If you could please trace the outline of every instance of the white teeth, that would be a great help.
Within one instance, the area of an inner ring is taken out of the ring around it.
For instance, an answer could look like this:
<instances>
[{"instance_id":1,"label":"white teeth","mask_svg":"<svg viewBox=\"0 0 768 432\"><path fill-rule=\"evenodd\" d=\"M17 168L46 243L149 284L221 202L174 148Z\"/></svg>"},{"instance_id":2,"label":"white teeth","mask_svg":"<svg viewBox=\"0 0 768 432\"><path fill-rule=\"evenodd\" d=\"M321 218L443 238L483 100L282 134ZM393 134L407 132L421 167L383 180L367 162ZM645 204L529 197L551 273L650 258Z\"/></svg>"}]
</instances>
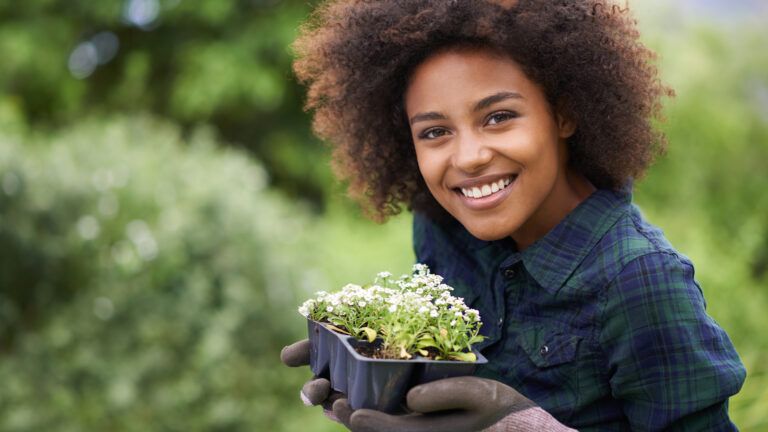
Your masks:
<instances>
[{"instance_id":1,"label":"white teeth","mask_svg":"<svg viewBox=\"0 0 768 432\"><path fill-rule=\"evenodd\" d=\"M512 179L506 178L490 184L484 185L480 187L465 188L461 188L461 191L464 196L472 198L479 198L488 196L502 190L512 182Z\"/></svg>"}]
</instances>

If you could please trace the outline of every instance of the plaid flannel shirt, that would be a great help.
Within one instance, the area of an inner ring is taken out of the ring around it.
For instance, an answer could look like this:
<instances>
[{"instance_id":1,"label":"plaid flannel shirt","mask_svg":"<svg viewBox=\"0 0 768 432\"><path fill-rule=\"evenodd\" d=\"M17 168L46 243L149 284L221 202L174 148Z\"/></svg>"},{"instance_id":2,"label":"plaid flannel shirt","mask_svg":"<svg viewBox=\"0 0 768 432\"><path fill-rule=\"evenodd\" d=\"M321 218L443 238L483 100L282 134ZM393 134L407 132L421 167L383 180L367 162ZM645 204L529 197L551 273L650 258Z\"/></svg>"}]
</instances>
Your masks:
<instances>
[{"instance_id":1,"label":"plaid flannel shirt","mask_svg":"<svg viewBox=\"0 0 768 432\"><path fill-rule=\"evenodd\" d=\"M628 191L597 190L542 238L520 253L511 239L488 242L476 239L456 221L437 223L420 213L414 215L414 247L417 259L442 276L468 304L479 310L484 324L480 332L488 338L477 346L490 361L475 374L501 381L530 398L564 424L580 430L668 430L715 431L736 429L728 415L728 398L739 391L747 374L728 336L705 311L705 302L690 260L672 247L659 229L646 222Z\"/></svg>"}]
</instances>

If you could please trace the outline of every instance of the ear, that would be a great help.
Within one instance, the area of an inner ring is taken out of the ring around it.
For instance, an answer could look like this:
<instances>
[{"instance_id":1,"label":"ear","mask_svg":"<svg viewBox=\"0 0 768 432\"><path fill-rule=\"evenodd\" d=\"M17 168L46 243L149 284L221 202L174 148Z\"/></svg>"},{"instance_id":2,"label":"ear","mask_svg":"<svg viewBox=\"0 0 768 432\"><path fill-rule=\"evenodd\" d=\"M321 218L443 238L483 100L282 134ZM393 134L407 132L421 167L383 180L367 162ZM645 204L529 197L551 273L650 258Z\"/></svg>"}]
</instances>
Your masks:
<instances>
[{"instance_id":1,"label":"ear","mask_svg":"<svg viewBox=\"0 0 768 432\"><path fill-rule=\"evenodd\" d=\"M572 136L576 132L577 125L572 112L564 101L560 100L557 104L556 111L556 119L559 132L559 138L566 139Z\"/></svg>"}]
</instances>

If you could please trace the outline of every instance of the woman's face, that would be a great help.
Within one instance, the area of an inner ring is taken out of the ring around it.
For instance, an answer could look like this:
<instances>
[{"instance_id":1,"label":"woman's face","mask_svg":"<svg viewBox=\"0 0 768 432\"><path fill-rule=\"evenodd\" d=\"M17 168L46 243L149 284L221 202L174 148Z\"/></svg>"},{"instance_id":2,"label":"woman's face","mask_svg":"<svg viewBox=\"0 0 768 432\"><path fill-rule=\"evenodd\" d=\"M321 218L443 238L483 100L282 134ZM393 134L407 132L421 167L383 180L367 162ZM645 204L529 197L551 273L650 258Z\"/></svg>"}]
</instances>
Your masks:
<instances>
[{"instance_id":1,"label":"woman's face","mask_svg":"<svg viewBox=\"0 0 768 432\"><path fill-rule=\"evenodd\" d=\"M521 250L545 234L595 189L587 180L567 167L567 149L565 141L576 130L573 123L553 110L540 87L528 78L515 61L492 51L458 48L439 52L428 58L414 70L405 95L405 103L420 171L435 199L471 233L481 240L497 240L511 235Z\"/></svg>"}]
</instances>

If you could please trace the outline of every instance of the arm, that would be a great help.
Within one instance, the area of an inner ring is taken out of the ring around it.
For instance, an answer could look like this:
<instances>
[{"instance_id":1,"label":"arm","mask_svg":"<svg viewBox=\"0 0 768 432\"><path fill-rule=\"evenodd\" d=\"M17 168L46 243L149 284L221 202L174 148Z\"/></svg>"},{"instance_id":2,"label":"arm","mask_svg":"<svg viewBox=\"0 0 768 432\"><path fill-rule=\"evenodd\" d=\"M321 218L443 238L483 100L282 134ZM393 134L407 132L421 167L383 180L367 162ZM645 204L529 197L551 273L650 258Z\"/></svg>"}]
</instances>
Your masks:
<instances>
[{"instance_id":1,"label":"arm","mask_svg":"<svg viewBox=\"0 0 768 432\"><path fill-rule=\"evenodd\" d=\"M672 253L658 252L639 257L628 263L611 284L606 294L600 340L608 361L607 368L611 372L610 383L614 397L623 401L623 408L633 430L735 430L727 414L727 399L738 392L745 378L745 370L727 335L706 313L704 300L700 289L693 277L693 268L689 262Z\"/></svg>"}]
</instances>

